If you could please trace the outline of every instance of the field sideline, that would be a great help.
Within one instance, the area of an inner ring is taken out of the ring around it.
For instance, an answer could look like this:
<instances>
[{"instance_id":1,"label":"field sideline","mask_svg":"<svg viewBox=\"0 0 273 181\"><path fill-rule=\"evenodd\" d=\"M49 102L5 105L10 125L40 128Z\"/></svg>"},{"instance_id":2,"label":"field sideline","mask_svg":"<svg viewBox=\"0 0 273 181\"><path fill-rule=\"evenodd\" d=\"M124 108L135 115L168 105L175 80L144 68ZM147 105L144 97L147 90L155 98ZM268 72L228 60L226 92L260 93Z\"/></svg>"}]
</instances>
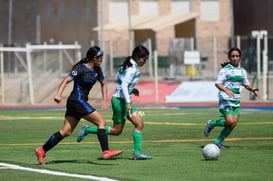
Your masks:
<instances>
[{"instance_id":1,"label":"field sideline","mask_svg":"<svg viewBox=\"0 0 273 181\"><path fill-rule=\"evenodd\" d=\"M134 102L134 104L138 107L159 108L159 107L174 108L217 108L219 103L215 102L189 102L175 103L155 102ZM59 105L55 104L53 105L2 105L0 106L0 110L13 110L36 109L64 109L66 105ZM266 101L268 102L262 101L249 101L245 102L241 102L241 108L265 109L273 110L273 102L271 101ZM91 105L97 108L100 108L100 104L93 104Z\"/></svg>"}]
</instances>

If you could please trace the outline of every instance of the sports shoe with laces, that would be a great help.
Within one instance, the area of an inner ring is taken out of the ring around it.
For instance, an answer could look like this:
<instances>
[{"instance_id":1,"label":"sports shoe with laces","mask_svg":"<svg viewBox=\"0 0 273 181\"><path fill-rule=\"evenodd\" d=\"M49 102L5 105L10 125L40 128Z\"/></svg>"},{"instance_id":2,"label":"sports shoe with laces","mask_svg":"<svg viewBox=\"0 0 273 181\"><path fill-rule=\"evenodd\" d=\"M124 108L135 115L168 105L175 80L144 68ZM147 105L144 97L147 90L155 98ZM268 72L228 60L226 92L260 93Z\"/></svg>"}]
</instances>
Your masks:
<instances>
[{"instance_id":1,"label":"sports shoe with laces","mask_svg":"<svg viewBox=\"0 0 273 181\"><path fill-rule=\"evenodd\" d=\"M45 159L46 154L42 147L39 147L35 149L35 152L38 160L41 165L45 165L44 159Z\"/></svg>"},{"instance_id":2,"label":"sports shoe with laces","mask_svg":"<svg viewBox=\"0 0 273 181\"><path fill-rule=\"evenodd\" d=\"M148 160L152 159L152 156L143 154L141 153L135 154L137 153L133 154L133 160Z\"/></svg>"},{"instance_id":3,"label":"sports shoe with laces","mask_svg":"<svg viewBox=\"0 0 273 181\"><path fill-rule=\"evenodd\" d=\"M120 155L123 151L119 150L118 150L110 149L112 150L107 150L102 153L102 158L106 160L107 159L109 159L116 156Z\"/></svg>"},{"instance_id":4,"label":"sports shoe with laces","mask_svg":"<svg viewBox=\"0 0 273 181\"><path fill-rule=\"evenodd\" d=\"M204 129L204 136L207 137L208 137L209 134L214 127L215 126L210 125L210 122L213 120L209 120L206 125Z\"/></svg>"},{"instance_id":5,"label":"sports shoe with laces","mask_svg":"<svg viewBox=\"0 0 273 181\"><path fill-rule=\"evenodd\" d=\"M88 125L86 125L82 126L82 127L78 134L77 138L77 142L81 142L84 137L88 135L87 129L88 127Z\"/></svg>"}]
</instances>

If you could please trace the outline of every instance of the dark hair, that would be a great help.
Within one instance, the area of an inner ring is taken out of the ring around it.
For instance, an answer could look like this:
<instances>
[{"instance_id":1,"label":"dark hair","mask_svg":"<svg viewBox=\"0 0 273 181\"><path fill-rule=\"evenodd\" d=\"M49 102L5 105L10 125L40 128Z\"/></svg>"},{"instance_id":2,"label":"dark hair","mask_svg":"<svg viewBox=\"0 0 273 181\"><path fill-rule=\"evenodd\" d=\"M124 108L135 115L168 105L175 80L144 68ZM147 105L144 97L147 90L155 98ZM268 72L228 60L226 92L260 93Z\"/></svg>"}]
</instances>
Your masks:
<instances>
[{"instance_id":1,"label":"dark hair","mask_svg":"<svg viewBox=\"0 0 273 181\"><path fill-rule=\"evenodd\" d=\"M132 58L135 60L137 58L143 58L147 56L149 56L149 50L145 47L143 45L139 45L135 47L133 51L131 56L126 57L126 58L123 62L119 67L122 67L123 71L124 70L128 67L132 66L131 62L130 61L131 57Z\"/></svg>"},{"instance_id":2,"label":"dark hair","mask_svg":"<svg viewBox=\"0 0 273 181\"><path fill-rule=\"evenodd\" d=\"M102 56L104 52L103 51L102 49L97 46L93 46L89 48L86 54L86 59L87 57L88 61L91 61L92 60L94 56L98 57Z\"/></svg>"},{"instance_id":3,"label":"dark hair","mask_svg":"<svg viewBox=\"0 0 273 181\"><path fill-rule=\"evenodd\" d=\"M230 59L231 58L231 54L233 51L237 51L239 54L241 58L241 50L238 48L234 47L230 49L228 53L228 58Z\"/></svg>"},{"instance_id":4,"label":"dark hair","mask_svg":"<svg viewBox=\"0 0 273 181\"><path fill-rule=\"evenodd\" d=\"M97 46L93 46L89 48L86 54L86 57L82 59L73 66L72 69L79 64L84 63L88 63L86 62L92 61L95 56L98 57L102 56L104 52L103 51L102 49Z\"/></svg>"},{"instance_id":5,"label":"dark hair","mask_svg":"<svg viewBox=\"0 0 273 181\"><path fill-rule=\"evenodd\" d=\"M241 50L240 49L236 47L233 47L229 49L231 50L228 51L228 58L231 59L231 54L233 51L237 51L239 54L241 58ZM230 62L225 62L220 65L223 67L224 67L231 62L229 61Z\"/></svg>"}]
</instances>

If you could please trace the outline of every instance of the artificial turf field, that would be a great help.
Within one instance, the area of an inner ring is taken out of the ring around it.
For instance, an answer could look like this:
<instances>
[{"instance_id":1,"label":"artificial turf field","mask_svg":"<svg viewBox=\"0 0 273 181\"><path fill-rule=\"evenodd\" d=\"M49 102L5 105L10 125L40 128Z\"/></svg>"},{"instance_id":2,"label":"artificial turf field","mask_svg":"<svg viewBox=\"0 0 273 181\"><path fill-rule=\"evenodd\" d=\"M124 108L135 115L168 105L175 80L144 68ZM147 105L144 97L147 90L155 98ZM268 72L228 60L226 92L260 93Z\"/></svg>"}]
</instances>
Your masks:
<instances>
[{"instance_id":1,"label":"artificial turf field","mask_svg":"<svg viewBox=\"0 0 273 181\"><path fill-rule=\"evenodd\" d=\"M53 134L63 126L64 109L39 109L9 110L0 110L0 180L24 181L35 180L64 181L85 180L92 178L96 180L147 181L171 181L178 180L201 181L205 180L216 181L234 180L239 181L273 180L273 110L241 109L241 116L238 124L224 144L231 148L221 150L221 155L218 161L208 161L204 160L201 152L202 146L213 141L223 128L215 127L207 139L203 135L203 129L207 119L217 119L217 108L163 108L139 108L146 113L144 117L145 125L143 139L143 153L153 155L153 160L132 160L133 145L132 140L132 123L127 123L121 136L108 136L110 148L124 150L122 154L115 159L109 160L100 160L101 152L96 135L89 135L80 143L76 143L76 137L80 128L87 121L81 121L71 136L66 138L62 142L47 153L46 160L46 165L38 165L34 151L36 147L40 146ZM104 112L100 111L106 120L111 119L111 111ZM44 172L64 173L67 175L61 176L39 173ZM5 164L11 165L9 170ZM113 125L109 120L108 125Z\"/></svg>"}]
</instances>

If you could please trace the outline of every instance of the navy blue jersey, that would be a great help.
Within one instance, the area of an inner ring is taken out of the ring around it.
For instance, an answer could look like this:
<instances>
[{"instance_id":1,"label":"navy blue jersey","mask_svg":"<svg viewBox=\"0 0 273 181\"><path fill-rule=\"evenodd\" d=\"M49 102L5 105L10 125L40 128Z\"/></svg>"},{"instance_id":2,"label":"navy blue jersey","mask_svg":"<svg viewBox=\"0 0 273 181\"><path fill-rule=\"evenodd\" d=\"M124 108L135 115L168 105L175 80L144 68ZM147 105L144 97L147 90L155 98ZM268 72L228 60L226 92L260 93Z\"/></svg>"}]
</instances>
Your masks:
<instances>
[{"instance_id":1,"label":"navy blue jersey","mask_svg":"<svg viewBox=\"0 0 273 181\"><path fill-rule=\"evenodd\" d=\"M87 66L83 63L76 65L68 75L69 76L74 80L74 86L72 91L68 99L72 100L81 101L86 101L88 100L88 96L91 89L96 82L98 79L98 81L102 81L104 80L104 76L100 67L91 68Z\"/></svg>"}]
</instances>

